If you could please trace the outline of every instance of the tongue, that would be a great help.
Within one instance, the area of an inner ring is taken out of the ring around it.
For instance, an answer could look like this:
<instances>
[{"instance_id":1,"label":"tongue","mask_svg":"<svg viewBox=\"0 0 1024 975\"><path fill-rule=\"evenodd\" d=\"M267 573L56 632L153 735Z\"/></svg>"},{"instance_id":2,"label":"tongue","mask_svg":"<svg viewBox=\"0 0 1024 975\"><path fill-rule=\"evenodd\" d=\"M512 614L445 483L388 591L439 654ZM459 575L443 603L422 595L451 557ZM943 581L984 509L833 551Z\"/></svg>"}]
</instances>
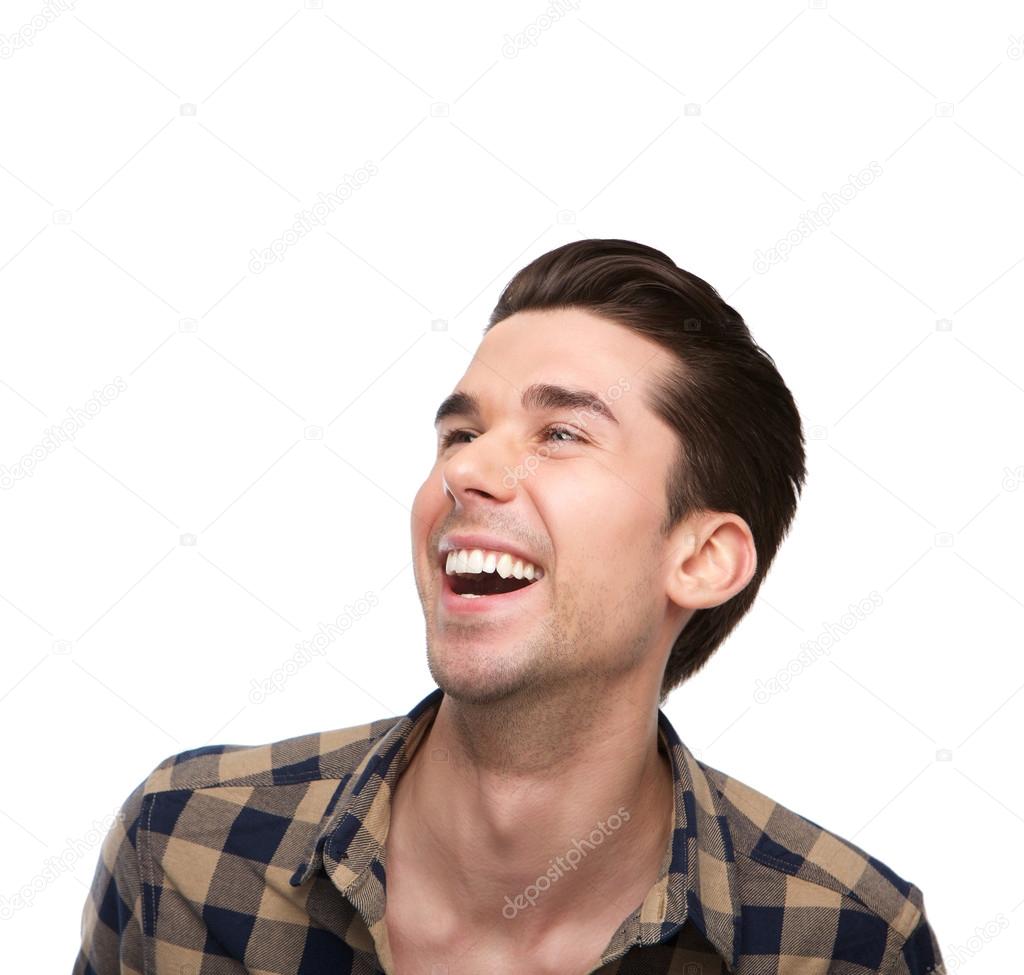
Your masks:
<instances>
[{"instance_id":1,"label":"tongue","mask_svg":"<svg viewBox=\"0 0 1024 975\"><path fill-rule=\"evenodd\" d=\"M533 580L521 579L516 579L513 575L503 580L498 573L479 573L461 575L457 574L450 576L453 591L459 594L492 595L515 591L531 584Z\"/></svg>"}]
</instances>

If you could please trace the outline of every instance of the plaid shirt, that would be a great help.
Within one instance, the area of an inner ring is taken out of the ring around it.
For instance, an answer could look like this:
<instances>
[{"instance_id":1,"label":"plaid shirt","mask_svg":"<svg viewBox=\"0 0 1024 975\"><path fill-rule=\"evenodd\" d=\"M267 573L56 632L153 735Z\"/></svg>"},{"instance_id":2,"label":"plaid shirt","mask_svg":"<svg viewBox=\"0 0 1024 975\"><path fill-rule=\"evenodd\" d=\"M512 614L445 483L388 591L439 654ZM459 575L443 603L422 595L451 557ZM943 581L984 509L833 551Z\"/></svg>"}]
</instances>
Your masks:
<instances>
[{"instance_id":1,"label":"plaid shirt","mask_svg":"<svg viewBox=\"0 0 1024 975\"><path fill-rule=\"evenodd\" d=\"M327 975L372 975L393 970L385 931L385 840L394 785L435 714L443 693L438 687L404 716L255 746L219 745L193 749L164 759L128 797L103 846L82 916L82 942L73 975ZM615 932L591 972L702 975L731 971L737 975L944 975L938 942L925 916L922 892L859 848L734 779L696 760L659 709L659 740L671 760L675 786L675 827L659 879Z\"/></svg>"}]
</instances>

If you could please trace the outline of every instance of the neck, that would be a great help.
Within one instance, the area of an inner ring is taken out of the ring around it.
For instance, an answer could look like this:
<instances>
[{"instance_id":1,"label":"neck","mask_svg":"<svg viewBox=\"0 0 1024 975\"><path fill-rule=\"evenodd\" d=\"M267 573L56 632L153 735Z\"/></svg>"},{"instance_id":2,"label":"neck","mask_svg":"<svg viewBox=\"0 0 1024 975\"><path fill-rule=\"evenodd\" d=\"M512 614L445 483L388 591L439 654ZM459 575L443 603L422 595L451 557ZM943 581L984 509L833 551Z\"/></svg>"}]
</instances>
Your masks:
<instances>
[{"instance_id":1,"label":"neck","mask_svg":"<svg viewBox=\"0 0 1024 975\"><path fill-rule=\"evenodd\" d=\"M524 692L487 702L456 701L445 694L433 722L396 786L388 845L402 863L406 879L413 877L438 926L499 931L514 943L538 943L557 929L627 917L658 877L674 819L674 793L669 758L659 750L656 691L641 696L639 688L583 687L576 681L572 686Z\"/></svg>"}]
</instances>

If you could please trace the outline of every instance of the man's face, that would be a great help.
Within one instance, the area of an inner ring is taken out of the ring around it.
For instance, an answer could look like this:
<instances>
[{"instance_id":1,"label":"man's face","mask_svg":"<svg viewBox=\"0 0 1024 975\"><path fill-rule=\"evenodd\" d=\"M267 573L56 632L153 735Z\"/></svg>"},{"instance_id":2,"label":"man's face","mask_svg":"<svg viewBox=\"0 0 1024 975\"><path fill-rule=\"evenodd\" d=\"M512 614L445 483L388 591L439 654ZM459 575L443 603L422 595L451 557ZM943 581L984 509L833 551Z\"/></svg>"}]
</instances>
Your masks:
<instances>
[{"instance_id":1,"label":"man's face","mask_svg":"<svg viewBox=\"0 0 1024 975\"><path fill-rule=\"evenodd\" d=\"M658 531L666 510L665 481L678 444L674 431L646 406L645 394L657 374L668 371L672 357L654 343L624 327L579 309L520 312L489 330L456 388L478 404L476 413L464 402L437 424L438 458L415 498L411 519L414 573L425 616L429 667L436 683L452 697L483 703L522 691L591 678L606 680L643 669L657 686L666 654L652 650L668 634L667 543ZM462 584L448 576L438 548L449 535L484 535L495 543L465 545L527 555L544 571L541 578L511 594L471 597L457 594L457 590L490 588L500 573L484 574ZM520 397L536 383L594 393L576 408L531 400L525 409ZM596 398L615 419L589 404Z\"/></svg>"}]
</instances>

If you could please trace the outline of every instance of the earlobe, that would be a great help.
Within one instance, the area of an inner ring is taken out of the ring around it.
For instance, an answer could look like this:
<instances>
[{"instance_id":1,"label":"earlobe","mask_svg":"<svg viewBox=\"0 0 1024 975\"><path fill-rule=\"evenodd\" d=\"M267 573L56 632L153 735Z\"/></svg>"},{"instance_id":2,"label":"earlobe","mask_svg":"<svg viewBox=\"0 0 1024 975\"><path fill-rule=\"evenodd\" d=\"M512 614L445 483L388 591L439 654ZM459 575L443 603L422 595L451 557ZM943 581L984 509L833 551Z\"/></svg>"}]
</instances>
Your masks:
<instances>
[{"instance_id":1,"label":"earlobe","mask_svg":"<svg viewBox=\"0 0 1024 975\"><path fill-rule=\"evenodd\" d=\"M736 514L712 512L702 515L698 524L689 526L679 534L669 571L667 594L671 600L684 609L703 609L722 604L745 587L756 572L757 558L752 532L743 518Z\"/></svg>"}]
</instances>

